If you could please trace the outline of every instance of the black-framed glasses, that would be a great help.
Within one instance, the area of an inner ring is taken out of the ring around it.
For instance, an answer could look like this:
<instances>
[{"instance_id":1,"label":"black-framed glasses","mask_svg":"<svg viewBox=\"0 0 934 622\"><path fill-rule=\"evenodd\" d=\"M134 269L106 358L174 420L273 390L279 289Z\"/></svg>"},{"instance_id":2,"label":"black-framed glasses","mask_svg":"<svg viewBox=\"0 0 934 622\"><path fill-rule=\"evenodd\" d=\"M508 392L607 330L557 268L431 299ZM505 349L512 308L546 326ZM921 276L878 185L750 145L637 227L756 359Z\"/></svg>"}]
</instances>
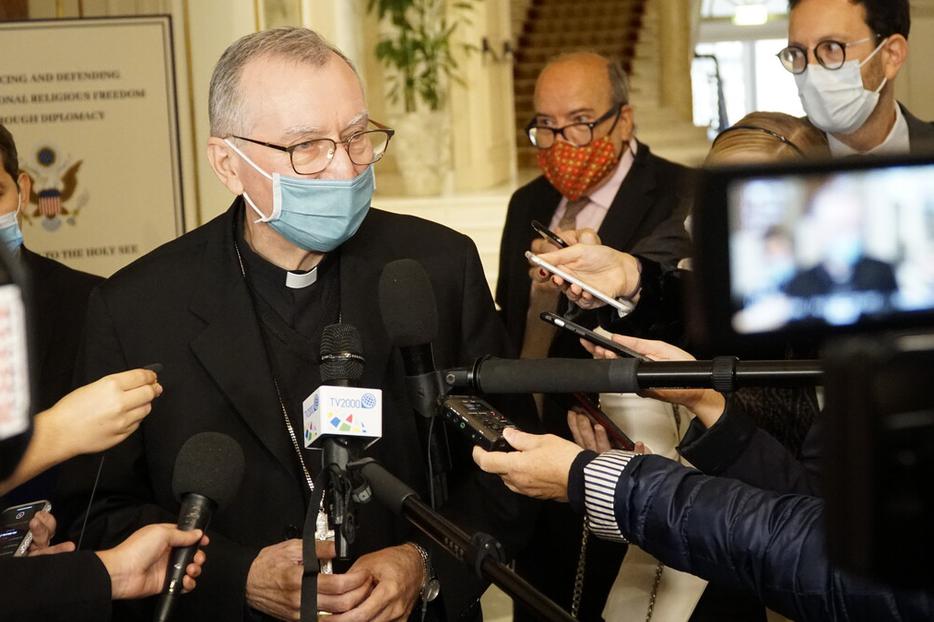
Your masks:
<instances>
[{"instance_id":1,"label":"black-framed glasses","mask_svg":"<svg viewBox=\"0 0 934 622\"><path fill-rule=\"evenodd\" d=\"M880 35L874 35L866 38L850 42L842 42L834 40L825 40L818 43L813 49L814 56L820 65L829 70L838 70L846 63L846 48L873 41L877 41L886 38ZM805 47L797 45L790 45L780 51L777 56L786 70L796 75L805 72L808 66L808 51Z\"/></svg>"},{"instance_id":2,"label":"black-framed glasses","mask_svg":"<svg viewBox=\"0 0 934 622\"><path fill-rule=\"evenodd\" d=\"M296 174L307 175L318 173L326 169L335 156L338 145L344 146L352 163L359 166L373 164L382 158L395 131L387 126L370 119L369 123L378 128L354 133L345 140L337 141L330 138L322 138L305 141L289 146L285 146L236 135L231 135L231 137L285 152L289 154L292 168Z\"/></svg>"},{"instance_id":3,"label":"black-framed glasses","mask_svg":"<svg viewBox=\"0 0 934 622\"><path fill-rule=\"evenodd\" d=\"M532 119L525 128L527 134L533 146L539 149L547 149L553 146L558 135L562 136L564 140L576 147L584 147L591 143L594 137L593 132L596 127L615 116L613 123L607 134L612 132L619 120L625 103L620 102L613 105L611 109L594 121L569 124L560 128L538 125L537 117Z\"/></svg>"}]
</instances>

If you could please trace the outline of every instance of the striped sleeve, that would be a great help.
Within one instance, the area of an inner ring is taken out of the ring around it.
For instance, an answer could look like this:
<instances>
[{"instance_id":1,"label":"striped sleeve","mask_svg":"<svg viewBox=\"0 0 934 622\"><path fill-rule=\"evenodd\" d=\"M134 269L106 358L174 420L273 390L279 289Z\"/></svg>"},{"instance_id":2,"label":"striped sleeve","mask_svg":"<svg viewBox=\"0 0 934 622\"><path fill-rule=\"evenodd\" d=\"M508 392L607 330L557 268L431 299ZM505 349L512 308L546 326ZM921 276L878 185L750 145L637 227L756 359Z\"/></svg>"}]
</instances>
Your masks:
<instances>
[{"instance_id":1,"label":"striped sleeve","mask_svg":"<svg viewBox=\"0 0 934 622\"><path fill-rule=\"evenodd\" d=\"M596 457L584 467L584 500L589 530L600 538L625 542L626 541L619 529L614 513L614 498L617 483L630 460L637 454L629 451L611 450Z\"/></svg>"}]
</instances>

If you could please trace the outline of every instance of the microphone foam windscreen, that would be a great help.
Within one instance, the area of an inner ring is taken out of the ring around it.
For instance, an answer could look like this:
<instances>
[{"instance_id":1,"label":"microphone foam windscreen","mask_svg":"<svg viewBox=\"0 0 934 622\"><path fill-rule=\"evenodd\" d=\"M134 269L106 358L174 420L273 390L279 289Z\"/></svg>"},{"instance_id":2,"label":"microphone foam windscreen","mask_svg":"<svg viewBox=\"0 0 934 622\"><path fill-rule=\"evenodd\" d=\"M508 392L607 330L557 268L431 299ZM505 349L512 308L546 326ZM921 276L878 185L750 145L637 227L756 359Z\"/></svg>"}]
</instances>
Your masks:
<instances>
[{"instance_id":1,"label":"microphone foam windscreen","mask_svg":"<svg viewBox=\"0 0 934 622\"><path fill-rule=\"evenodd\" d=\"M379 281L378 294L384 325L393 344L398 347L416 346L431 343L438 334L438 321L436 303L430 279L421 264L412 259L401 259L389 263L384 267Z\"/></svg>"},{"instance_id":2,"label":"microphone foam windscreen","mask_svg":"<svg viewBox=\"0 0 934 622\"><path fill-rule=\"evenodd\" d=\"M323 385L336 380L344 380L355 381L361 378L364 368L365 360L362 354L362 342L358 331L353 325L341 323L327 325L323 331L320 349L321 364L320 372Z\"/></svg>"},{"instance_id":3,"label":"microphone foam windscreen","mask_svg":"<svg viewBox=\"0 0 934 622\"><path fill-rule=\"evenodd\" d=\"M214 501L220 509L226 506L232 499L238 490L243 476L245 463L243 452L239 444L229 436L218 432L201 432L190 437L181 448L175 462L172 486L176 499L180 501L184 494L193 493L202 495Z\"/></svg>"}]
</instances>

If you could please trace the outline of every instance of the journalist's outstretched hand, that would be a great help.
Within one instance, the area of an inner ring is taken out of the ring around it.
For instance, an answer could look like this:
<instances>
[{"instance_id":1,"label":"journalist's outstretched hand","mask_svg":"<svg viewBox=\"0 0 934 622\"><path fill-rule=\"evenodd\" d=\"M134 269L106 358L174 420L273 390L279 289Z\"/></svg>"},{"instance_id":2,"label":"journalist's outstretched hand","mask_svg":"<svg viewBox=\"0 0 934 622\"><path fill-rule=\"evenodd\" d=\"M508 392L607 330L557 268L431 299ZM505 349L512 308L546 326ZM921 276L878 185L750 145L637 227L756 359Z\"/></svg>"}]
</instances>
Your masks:
<instances>
[{"instance_id":1,"label":"journalist's outstretched hand","mask_svg":"<svg viewBox=\"0 0 934 622\"><path fill-rule=\"evenodd\" d=\"M48 469L75 456L103 451L119 443L135 431L151 409L151 403L163 390L154 371L135 369L106 376L71 392L50 408L36 415L32 439L16 471L8 478L0 483L0 494L4 494Z\"/></svg>"},{"instance_id":2,"label":"journalist's outstretched hand","mask_svg":"<svg viewBox=\"0 0 934 622\"><path fill-rule=\"evenodd\" d=\"M640 285L640 263L634 256L600 244L599 238L591 230L583 230L576 236L579 241L570 247L541 254L541 258L600 291L612 297L623 297L632 299L637 296ZM533 281L550 281L554 286L562 288L569 299L584 309L591 309L603 306L604 303L596 299L577 285L569 284L560 277L537 268L531 272ZM561 236L570 241L575 238L563 231Z\"/></svg>"},{"instance_id":3,"label":"journalist's outstretched hand","mask_svg":"<svg viewBox=\"0 0 934 622\"><path fill-rule=\"evenodd\" d=\"M719 392L709 389L666 389L662 390L646 390L639 393L640 396L652 398L683 406L692 411L707 428L713 426L723 414L726 403L724 396ZM696 360L689 353L677 347L662 341L648 340L617 334L611 334L612 340L621 345L640 353L655 361L683 361ZM615 359L618 355L603 348L582 340L581 344L596 358Z\"/></svg>"},{"instance_id":4,"label":"journalist's outstretched hand","mask_svg":"<svg viewBox=\"0 0 934 622\"><path fill-rule=\"evenodd\" d=\"M516 452L488 452L475 445L472 458L483 471L499 475L510 490L533 498L567 501L568 474L573 461L582 450L577 444L554 435L535 435L526 433L513 428L506 428L503 435Z\"/></svg>"},{"instance_id":5,"label":"journalist's outstretched hand","mask_svg":"<svg viewBox=\"0 0 934 622\"><path fill-rule=\"evenodd\" d=\"M57 526L57 522L53 515L47 511L43 511L36 514L29 523L30 532L34 536L26 555L31 556L54 554L75 551L75 545L71 542L65 542L52 546L51 542L56 532Z\"/></svg>"},{"instance_id":6,"label":"journalist's outstretched hand","mask_svg":"<svg viewBox=\"0 0 934 622\"><path fill-rule=\"evenodd\" d=\"M157 594L162 591L171 548L193 545L198 542L200 547L209 544L209 539L201 530L183 531L170 524L152 524L138 530L114 548L97 552L111 579L112 599L140 598ZM193 590L206 558L205 552L199 550L187 568L182 582L185 593Z\"/></svg>"}]
</instances>

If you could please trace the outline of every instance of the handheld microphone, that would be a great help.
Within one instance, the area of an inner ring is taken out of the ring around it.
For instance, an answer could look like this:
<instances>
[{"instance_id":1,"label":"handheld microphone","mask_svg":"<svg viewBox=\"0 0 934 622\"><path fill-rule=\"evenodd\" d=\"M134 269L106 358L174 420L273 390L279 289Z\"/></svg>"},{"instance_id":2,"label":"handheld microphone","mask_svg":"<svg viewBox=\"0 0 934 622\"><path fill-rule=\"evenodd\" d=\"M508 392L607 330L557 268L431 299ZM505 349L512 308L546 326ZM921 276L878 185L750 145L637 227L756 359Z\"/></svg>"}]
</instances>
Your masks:
<instances>
[{"instance_id":1,"label":"handheld microphone","mask_svg":"<svg viewBox=\"0 0 934 622\"><path fill-rule=\"evenodd\" d=\"M173 474L173 492L181 504L177 526L184 531L196 529L206 530L214 512L225 507L233 498L240 486L244 471L244 456L240 445L229 436L215 432L203 432L190 437L182 447L176 459ZM183 590L182 579L198 548L196 544L185 547L177 547L171 552L162 594L158 602L154 618L155 622L165 622L170 619L179 596Z\"/></svg>"},{"instance_id":2,"label":"handheld microphone","mask_svg":"<svg viewBox=\"0 0 934 622\"><path fill-rule=\"evenodd\" d=\"M575 393L636 392L650 388L711 388L723 392L729 392L738 388L756 386L814 386L822 383L823 373L819 360L740 361L734 357L720 357L706 361L642 361L634 359L597 360L553 358L512 360L488 357L479 359L469 368L453 369L445 372L445 381L451 388L465 388L484 393L526 393L530 392Z\"/></svg>"},{"instance_id":3,"label":"handheld microphone","mask_svg":"<svg viewBox=\"0 0 934 622\"><path fill-rule=\"evenodd\" d=\"M415 411L424 417L431 418L438 412L439 400L446 392L440 372L436 369L431 343L436 338L438 331L437 307L430 279L421 264L412 259L400 259L387 264L382 271L378 287L378 298L385 328L393 345L399 348L404 364L408 394L412 398Z\"/></svg>"}]
</instances>

